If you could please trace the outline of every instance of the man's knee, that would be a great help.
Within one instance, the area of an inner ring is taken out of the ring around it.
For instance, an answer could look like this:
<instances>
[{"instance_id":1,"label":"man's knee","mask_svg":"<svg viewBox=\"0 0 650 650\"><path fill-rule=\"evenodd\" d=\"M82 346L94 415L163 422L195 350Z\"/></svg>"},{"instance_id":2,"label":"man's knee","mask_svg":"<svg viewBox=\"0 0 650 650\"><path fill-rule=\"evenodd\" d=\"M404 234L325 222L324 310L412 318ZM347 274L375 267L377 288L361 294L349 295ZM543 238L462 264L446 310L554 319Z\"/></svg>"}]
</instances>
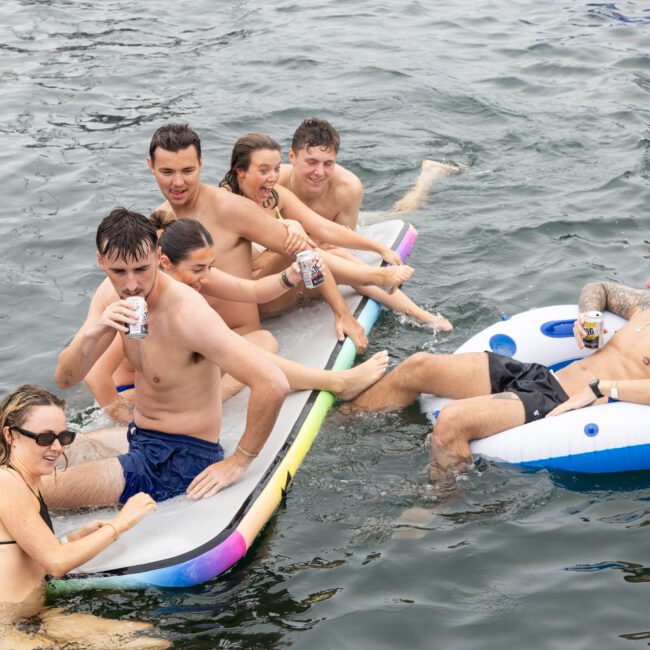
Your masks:
<instances>
[{"instance_id":1,"label":"man's knee","mask_svg":"<svg viewBox=\"0 0 650 650\"><path fill-rule=\"evenodd\" d=\"M426 365L430 364L435 355L425 352L416 352L405 359L398 367L401 368L406 372L415 372L423 369Z\"/></svg>"},{"instance_id":2,"label":"man's knee","mask_svg":"<svg viewBox=\"0 0 650 650\"><path fill-rule=\"evenodd\" d=\"M278 342L274 335L269 330L257 330L246 335L247 340L262 349L274 354L278 352L279 346Z\"/></svg>"},{"instance_id":3,"label":"man's knee","mask_svg":"<svg viewBox=\"0 0 650 650\"><path fill-rule=\"evenodd\" d=\"M456 403L452 403L446 405L442 408L437 416L433 432L433 436L438 444L445 447L449 447L459 440L467 440L468 428L468 421L465 413L463 413L464 408Z\"/></svg>"},{"instance_id":4,"label":"man's knee","mask_svg":"<svg viewBox=\"0 0 650 650\"><path fill-rule=\"evenodd\" d=\"M395 368L394 373L397 373L402 383L406 386L412 384L419 385L420 381L421 375L433 371L433 367L436 355L425 352L416 352L408 357Z\"/></svg>"}]
</instances>

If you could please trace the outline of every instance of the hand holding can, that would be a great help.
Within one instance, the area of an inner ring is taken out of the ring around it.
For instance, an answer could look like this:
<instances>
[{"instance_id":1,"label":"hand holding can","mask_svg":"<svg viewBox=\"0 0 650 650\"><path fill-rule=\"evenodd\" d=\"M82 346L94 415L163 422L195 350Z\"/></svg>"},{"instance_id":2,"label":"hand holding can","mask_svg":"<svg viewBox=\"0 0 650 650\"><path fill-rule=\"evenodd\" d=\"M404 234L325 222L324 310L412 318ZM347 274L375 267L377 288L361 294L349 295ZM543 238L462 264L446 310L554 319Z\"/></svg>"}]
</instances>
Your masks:
<instances>
[{"instance_id":1,"label":"hand holding can","mask_svg":"<svg viewBox=\"0 0 650 650\"><path fill-rule=\"evenodd\" d=\"M296 260L300 268L301 274L306 288L313 288L321 284L324 280L324 275L321 268L322 261L315 251L303 251L297 255Z\"/></svg>"},{"instance_id":2,"label":"hand holding can","mask_svg":"<svg viewBox=\"0 0 650 650\"><path fill-rule=\"evenodd\" d=\"M602 312L596 311L590 311L585 314L584 321L582 325L586 333L584 340L584 347L591 349L597 349L602 346L604 316Z\"/></svg>"},{"instance_id":3,"label":"hand holding can","mask_svg":"<svg viewBox=\"0 0 650 650\"><path fill-rule=\"evenodd\" d=\"M139 296L132 296L125 299L134 307L135 315L138 319L137 322L129 324L126 337L130 339L143 339L147 337L148 333L148 314L146 302L144 298Z\"/></svg>"}]
</instances>

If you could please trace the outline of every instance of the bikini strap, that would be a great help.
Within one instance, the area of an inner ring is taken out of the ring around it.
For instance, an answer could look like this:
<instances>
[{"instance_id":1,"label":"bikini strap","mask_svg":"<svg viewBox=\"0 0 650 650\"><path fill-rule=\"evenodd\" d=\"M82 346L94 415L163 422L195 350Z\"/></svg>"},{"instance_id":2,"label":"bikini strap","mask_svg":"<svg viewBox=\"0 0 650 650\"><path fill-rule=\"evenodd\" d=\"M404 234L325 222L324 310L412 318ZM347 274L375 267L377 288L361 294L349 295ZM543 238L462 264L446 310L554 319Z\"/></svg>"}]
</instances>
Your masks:
<instances>
[{"instance_id":1,"label":"bikini strap","mask_svg":"<svg viewBox=\"0 0 650 650\"><path fill-rule=\"evenodd\" d=\"M14 467L9 463L7 463L7 468L11 469L17 473L34 496L41 502L43 501L42 497L40 494L40 490L38 494L34 491L23 476L21 472Z\"/></svg>"}]
</instances>

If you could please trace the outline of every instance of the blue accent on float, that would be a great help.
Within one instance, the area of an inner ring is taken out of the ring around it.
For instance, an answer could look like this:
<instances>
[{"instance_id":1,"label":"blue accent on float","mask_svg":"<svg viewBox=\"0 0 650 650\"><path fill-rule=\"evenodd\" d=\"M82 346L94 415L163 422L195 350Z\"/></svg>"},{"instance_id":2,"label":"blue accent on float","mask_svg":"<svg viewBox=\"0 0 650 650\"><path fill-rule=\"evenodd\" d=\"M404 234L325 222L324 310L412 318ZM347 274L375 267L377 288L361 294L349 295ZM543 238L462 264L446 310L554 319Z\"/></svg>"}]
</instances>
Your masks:
<instances>
[{"instance_id":1,"label":"blue accent on float","mask_svg":"<svg viewBox=\"0 0 650 650\"><path fill-rule=\"evenodd\" d=\"M599 432L599 428L597 424L595 423L590 423L584 426L584 432L587 436L592 437L596 436Z\"/></svg>"},{"instance_id":2,"label":"blue accent on float","mask_svg":"<svg viewBox=\"0 0 650 650\"><path fill-rule=\"evenodd\" d=\"M650 467L650 444L631 446L605 450L587 452L579 454L523 462L521 466L525 467L569 472L583 474L599 474L646 470Z\"/></svg>"},{"instance_id":3,"label":"blue accent on float","mask_svg":"<svg viewBox=\"0 0 650 650\"><path fill-rule=\"evenodd\" d=\"M570 319L568 320L556 320L543 323L540 327L542 334L551 338L570 338L574 336L573 331L573 326L576 319Z\"/></svg>"},{"instance_id":4,"label":"blue accent on float","mask_svg":"<svg viewBox=\"0 0 650 650\"><path fill-rule=\"evenodd\" d=\"M503 322L511 319L511 316L507 315L508 314L503 314L501 318Z\"/></svg>"},{"instance_id":5,"label":"blue accent on float","mask_svg":"<svg viewBox=\"0 0 650 650\"><path fill-rule=\"evenodd\" d=\"M554 364L548 366L549 369L554 372L559 370L567 366L575 361L580 359L580 357L576 358L561 361Z\"/></svg>"},{"instance_id":6,"label":"blue accent on float","mask_svg":"<svg viewBox=\"0 0 650 650\"><path fill-rule=\"evenodd\" d=\"M509 336L505 334L494 334L489 341L489 347L493 352L507 356L514 356L517 350L517 346L514 340Z\"/></svg>"},{"instance_id":7,"label":"blue accent on float","mask_svg":"<svg viewBox=\"0 0 650 650\"><path fill-rule=\"evenodd\" d=\"M434 411L433 411L432 415L434 419L437 419L440 412L440 410L436 410Z\"/></svg>"}]
</instances>

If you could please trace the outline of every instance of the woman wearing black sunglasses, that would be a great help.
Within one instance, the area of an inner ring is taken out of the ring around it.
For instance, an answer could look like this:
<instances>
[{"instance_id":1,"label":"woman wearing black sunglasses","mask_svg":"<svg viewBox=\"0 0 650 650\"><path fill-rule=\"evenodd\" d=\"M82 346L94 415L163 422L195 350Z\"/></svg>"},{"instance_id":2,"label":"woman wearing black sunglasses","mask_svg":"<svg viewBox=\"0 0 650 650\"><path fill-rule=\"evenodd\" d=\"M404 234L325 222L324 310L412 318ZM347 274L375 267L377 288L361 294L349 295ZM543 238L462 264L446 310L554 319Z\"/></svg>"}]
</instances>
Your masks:
<instances>
[{"instance_id":1,"label":"woman wearing black sunglasses","mask_svg":"<svg viewBox=\"0 0 650 650\"><path fill-rule=\"evenodd\" d=\"M5 622L8 603L27 603L31 606L39 601L45 576L49 574L58 577L89 560L103 550L155 508L155 504L149 495L142 493L132 496L112 520L94 521L77 531L67 534L67 543L63 543L55 536L47 507L40 493L41 477L54 473L56 462L64 452L64 447L74 441L75 433L67 429L63 401L45 389L34 385L23 385L8 394L0 405L0 577L0 607L4 604ZM16 608L22 617L26 613ZM0 620L4 611L0 608Z\"/></svg>"}]
</instances>

